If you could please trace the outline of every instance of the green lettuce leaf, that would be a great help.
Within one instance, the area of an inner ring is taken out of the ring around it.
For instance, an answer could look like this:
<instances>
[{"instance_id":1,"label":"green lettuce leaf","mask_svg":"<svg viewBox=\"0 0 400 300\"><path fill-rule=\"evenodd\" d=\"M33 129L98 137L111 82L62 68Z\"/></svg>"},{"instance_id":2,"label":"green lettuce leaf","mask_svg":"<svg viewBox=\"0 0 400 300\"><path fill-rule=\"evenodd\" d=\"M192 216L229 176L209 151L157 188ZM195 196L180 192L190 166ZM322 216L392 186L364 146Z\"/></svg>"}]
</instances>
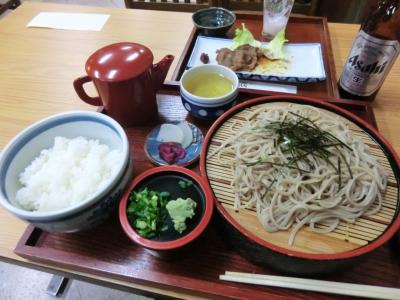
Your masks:
<instances>
[{"instance_id":1,"label":"green lettuce leaf","mask_svg":"<svg viewBox=\"0 0 400 300\"><path fill-rule=\"evenodd\" d=\"M238 28L236 28L235 32L235 36L233 40L234 42L235 43L228 48L233 51L234 50L240 46L248 44L249 45L255 47L261 47L261 43L259 41L255 40L252 34L246 27L244 23L242 23L242 29Z\"/></svg>"},{"instance_id":2,"label":"green lettuce leaf","mask_svg":"<svg viewBox=\"0 0 400 300\"><path fill-rule=\"evenodd\" d=\"M288 41L285 37L285 29L283 29L277 33L273 40L269 42L269 44L261 48L262 51L265 56L271 60L287 59L286 58L286 56L283 50L283 47L284 43Z\"/></svg>"}]
</instances>

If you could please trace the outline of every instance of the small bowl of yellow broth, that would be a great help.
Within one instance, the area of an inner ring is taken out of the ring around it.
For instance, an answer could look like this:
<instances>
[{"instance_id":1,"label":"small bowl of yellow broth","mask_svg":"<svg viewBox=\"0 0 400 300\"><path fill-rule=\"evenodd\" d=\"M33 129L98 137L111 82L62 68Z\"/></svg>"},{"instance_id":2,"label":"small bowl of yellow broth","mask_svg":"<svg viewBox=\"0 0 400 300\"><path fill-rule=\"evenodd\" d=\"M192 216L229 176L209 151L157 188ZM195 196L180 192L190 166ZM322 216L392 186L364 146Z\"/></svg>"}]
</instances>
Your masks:
<instances>
[{"instance_id":1,"label":"small bowl of yellow broth","mask_svg":"<svg viewBox=\"0 0 400 300\"><path fill-rule=\"evenodd\" d=\"M197 118L211 120L216 119L235 104L239 89L239 81L237 76L233 70L221 65L202 65L191 68L184 73L180 81L180 93L183 105L188 112L193 116Z\"/></svg>"}]
</instances>

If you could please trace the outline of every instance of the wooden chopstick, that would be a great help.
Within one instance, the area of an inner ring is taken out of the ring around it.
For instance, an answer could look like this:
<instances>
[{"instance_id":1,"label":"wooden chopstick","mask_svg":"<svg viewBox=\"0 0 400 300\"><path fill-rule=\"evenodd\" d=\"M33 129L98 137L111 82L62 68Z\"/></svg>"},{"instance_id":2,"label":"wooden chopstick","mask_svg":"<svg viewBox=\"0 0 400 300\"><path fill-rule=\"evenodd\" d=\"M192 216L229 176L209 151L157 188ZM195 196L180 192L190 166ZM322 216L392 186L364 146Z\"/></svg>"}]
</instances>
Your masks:
<instances>
[{"instance_id":1,"label":"wooden chopstick","mask_svg":"<svg viewBox=\"0 0 400 300\"><path fill-rule=\"evenodd\" d=\"M396 300L400 300L400 289L394 288L357 284L319 280L298 278L296 277L290 277L266 275L254 274L250 273L232 272L226 271L225 274L218 276L222 280L252 284L280 287L327 293L362 297L378 299Z\"/></svg>"}]
</instances>

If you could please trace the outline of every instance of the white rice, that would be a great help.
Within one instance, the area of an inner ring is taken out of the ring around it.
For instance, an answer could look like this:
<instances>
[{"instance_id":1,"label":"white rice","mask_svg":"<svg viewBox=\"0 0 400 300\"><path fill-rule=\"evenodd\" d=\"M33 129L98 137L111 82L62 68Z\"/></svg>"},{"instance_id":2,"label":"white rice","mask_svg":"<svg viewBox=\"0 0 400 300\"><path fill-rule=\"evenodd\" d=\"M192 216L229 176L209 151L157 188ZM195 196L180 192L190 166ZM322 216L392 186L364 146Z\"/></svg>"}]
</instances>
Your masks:
<instances>
[{"instance_id":1,"label":"white rice","mask_svg":"<svg viewBox=\"0 0 400 300\"><path fill-rule=\"evenodd\" d=\"M73 139L69 139L62 137L56 137L52 148L43 150L41 152L20 175L19 179L23 187L16 194L16 202L24 209L31 211L54 211L63 209L72 206L85 200L104 188L118 170L122 156L121 150L112 150L106 145L100 144L98 140L89 140L83 137L78 137Z\"/></svg>"}]
</instances>

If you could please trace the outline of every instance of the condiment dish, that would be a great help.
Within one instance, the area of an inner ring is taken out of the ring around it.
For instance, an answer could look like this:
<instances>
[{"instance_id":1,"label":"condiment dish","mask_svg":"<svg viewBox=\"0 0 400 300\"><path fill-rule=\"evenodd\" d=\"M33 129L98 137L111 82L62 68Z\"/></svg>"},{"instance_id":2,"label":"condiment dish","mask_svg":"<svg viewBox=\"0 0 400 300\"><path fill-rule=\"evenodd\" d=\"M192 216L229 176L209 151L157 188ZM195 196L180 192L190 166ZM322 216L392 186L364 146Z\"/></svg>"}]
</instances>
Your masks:
<instances>
[{"instance_id":1,"label":"condiment dish","mask_svg":"<svg viewBox=\"0 0 400 300\"><path fill-rule=\"evenodd\" d=\"M199 237L203 233L210 221L213 210L213 200L211 192L201 177L192 171L182 167L172 166L163 166L155 168L149 169L138 176L132 181L126 190L120 202L119 209L119 217L122 228L128 237L134 242L150 250L158 256L162 253L170 252L188 245ZM151 191L162 192L168 192L171 200L179 198L191 198L196 204L194 215L190 218L186 219L186 229L180 233L176 231L170 216L166 216L163 226L168 227L163 230L153 237L145 237L139 234L132 224L133 220L128 215L127 210L131 201L129 198L133 192L139 192L146 188ZM190 182L190 186L183 187L179 184L183 181Z\"/></svg>"}]
</instances>

